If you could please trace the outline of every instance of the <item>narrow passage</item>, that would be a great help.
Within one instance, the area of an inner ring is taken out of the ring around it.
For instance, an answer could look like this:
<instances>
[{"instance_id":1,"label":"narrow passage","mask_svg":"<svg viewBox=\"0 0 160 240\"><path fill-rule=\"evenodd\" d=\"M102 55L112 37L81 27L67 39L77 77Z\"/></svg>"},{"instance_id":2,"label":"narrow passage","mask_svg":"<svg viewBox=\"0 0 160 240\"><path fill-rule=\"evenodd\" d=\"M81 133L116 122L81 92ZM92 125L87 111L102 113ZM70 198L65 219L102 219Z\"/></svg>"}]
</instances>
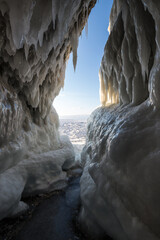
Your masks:
<instances>
[{"instance_id":1,"label":"narrow passage","mask_svg":"<svg viewBox=\"0 0 160 240\"><path fill-rule=\"evenodd\" d=\"M48 199L44 200L37 208L34 212L31 220L27 222L20 232L16 238L16 240L77 240L79 239L84 240L83 236L79 236L79 232L76 233L76 228L73 222L73 218L75 219L77 215L77 212L79 208L80 200L80 187L79 185L80 177L70 180L69 185L65 191L61 191L57 194Z\"/></svg>"}]
</instances>

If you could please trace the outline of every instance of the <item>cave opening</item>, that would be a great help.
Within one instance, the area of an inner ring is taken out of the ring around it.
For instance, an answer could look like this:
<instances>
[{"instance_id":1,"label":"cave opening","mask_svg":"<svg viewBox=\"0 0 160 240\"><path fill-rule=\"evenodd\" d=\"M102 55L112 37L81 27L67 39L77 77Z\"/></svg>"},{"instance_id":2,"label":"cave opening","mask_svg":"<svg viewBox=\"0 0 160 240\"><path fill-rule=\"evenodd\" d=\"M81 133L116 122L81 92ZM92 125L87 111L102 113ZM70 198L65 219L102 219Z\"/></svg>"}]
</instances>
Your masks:
<instances>
[{"instance_id":1,"label":"cave opening","mask_svg":"<svg viewBox=\"0 0 160 240\"><path fill-rule=\"evenodd\" d=\"M54 101L53 104L57 111L59 116L72 115L89 115L94 109L100 105L99 94L99 79L98 74L102 57L103 55L104 47L109 35L108 29L109 23L109 17L111 10L113 0L106 1L102 0L97 3L90 13L88 21L85 26L79 38L79 43L77 53L78 56L76 68L74 72L74 67L72 62L73 58L72 53L71 54L66 68L65 79L64 87Z\"/></svg>"},{"instance_id":2,"label":"cave opening","mask_svg":"<svg viewBox=\"0 0 160 240\"><path fill-rule=\"evenodd\" d=\"M78 56L76 69L74 69L73 60L73 54L72 52L68 61L66 69L64 86L60 93L53 102L53 106L54 106L59 116L60 120L60 133L68 135L71 141L74 146L76 154L76 159L80 159L80 154L83 147L85 143L86 137L86 132L87 120L89 116L96 108L100 106L100 98L99 94L100 90L99 78L98 74L101 60L103 55L104 46L109 35L108 29L109 23L109 18L113 1L114 0L104 1L104 0L98 2L92 10L89 16L89 18L79 38L79 41L77 53Z\"/></svg>"}]
</instances>

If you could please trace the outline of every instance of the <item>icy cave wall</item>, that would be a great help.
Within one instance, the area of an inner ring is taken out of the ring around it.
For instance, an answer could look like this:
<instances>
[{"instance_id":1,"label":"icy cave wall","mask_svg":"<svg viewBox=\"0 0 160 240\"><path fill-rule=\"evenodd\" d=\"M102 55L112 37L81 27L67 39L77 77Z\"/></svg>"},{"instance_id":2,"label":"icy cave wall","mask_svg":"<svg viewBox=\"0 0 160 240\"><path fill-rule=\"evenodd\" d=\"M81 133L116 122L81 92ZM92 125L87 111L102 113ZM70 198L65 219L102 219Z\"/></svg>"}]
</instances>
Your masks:
<instances>
[{"instance_id":1,"label":"icy cave wall","mask_svg":"<svg viewBox=\"0 0 160 240\"><path fill-rule=\"evenodd\" d=\"M63 171L70 167L74 160L74 152L72 146L67 138L60 138L58 131L59 120L56 112L52 105L53 100L59 93L64 84L66 62L72 49L73 53L73 61L74 67L76 66L77 56L78 38L86 22L89 14L96 1L95 0L9 0L0 0L0 108L0 219L16 213L28 207L20 201L22 195L29 195L44 191L64 187L67 174Z\"/></svg>"},{"instance_id":2,"label":"icy cave wall","mask_svg":"<svg viewBox=\"0 0 160 240\"><path fill-rule=\"evenodd\" d=\"M107 234L117 240L151 240L160 239L160 161L160 113L159 109L160 99L160 0L114 0L113 6L111 12L109 29L110 35L104 50L104 55L102 60L100 69L101 101L103 106L92 113L88 125L88 131L87 142L82 153L82 159L85 163L85 167L83 175L81 179L81 190L82 208L80 218L82 222L82 226L98 239L102 235Z\"/></svg>"}]
</instances>

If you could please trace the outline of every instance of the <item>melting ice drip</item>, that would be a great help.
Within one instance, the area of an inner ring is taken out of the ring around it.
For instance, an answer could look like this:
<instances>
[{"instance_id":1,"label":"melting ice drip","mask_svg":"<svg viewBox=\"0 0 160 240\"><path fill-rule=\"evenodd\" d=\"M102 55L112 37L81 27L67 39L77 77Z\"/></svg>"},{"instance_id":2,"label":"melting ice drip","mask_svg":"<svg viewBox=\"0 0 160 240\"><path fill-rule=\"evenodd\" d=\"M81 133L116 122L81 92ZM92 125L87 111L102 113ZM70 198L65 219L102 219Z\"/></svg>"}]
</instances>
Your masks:
<instances>
[{"instance_id":1,"label":"melting ice drip","mask_svg":"<svg viewBox=\"0 0 160 240\"><path fill-rule=\"evenodd\" d=\"M78 24L78 19L76 22L76 28L75 26L74 30L71 35L70 40L72 48L73 56L73 62L74 70L76 69L77 61L77 52L79 40L79 36L80 32ZM86 1L83 7L84 15L86 19L85 29L86 37L88 36L88 15L89 1Z\"/></svg>"},{"instance_id":2,"label":"melting ice drip","mask_svg":"<svg viewBox=\"0 0 160 240\"><path fill-rule=\"evenodd\" d=\"M99 72L100 88L100 99L102 106L108 106L110 104L114 104L119 102L119 94L117 90L112 86L111 81L106 82L104 79L103 74L104 74L101 70L101 68Z\"/></svg>"}]
</instances>

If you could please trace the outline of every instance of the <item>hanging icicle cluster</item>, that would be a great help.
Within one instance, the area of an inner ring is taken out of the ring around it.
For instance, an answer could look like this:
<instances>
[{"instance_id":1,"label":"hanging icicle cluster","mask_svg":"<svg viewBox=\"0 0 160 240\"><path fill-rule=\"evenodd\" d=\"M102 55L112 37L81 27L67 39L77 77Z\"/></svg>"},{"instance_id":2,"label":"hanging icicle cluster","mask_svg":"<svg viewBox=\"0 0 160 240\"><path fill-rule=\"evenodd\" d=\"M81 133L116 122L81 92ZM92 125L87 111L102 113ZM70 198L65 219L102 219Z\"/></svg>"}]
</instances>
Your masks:
<instances>
[{"instance_id":1,"label":"hanging icicle cluster","mask_svg":"<svg viewBox=\"0 0 160 240\"><path fill-rule=\"evenodd\" d=\"M8 74L10 77L16 79L18 89L29 106L36 111L36 115L40 115L44 119L48 114L53 101L64 84L66 62L72 47L73 55L73 61L74 69L76 68L77 58L78 39L88 17L90 3L95 4L96 0L72 0L68 1L58 0L46 0L45 5L43 0L36 1L28 0L6 0L4 1L0 0L0 18L2 23L1 30L0 44L1 62L5 62L4 69L2 64L2 75ZM12 86L14 87L15 84L12 79Z\"/></svg>"},{"instance_id":2,"label":"hanging icicle cluster","mask_svg":"<svg viewBox=\"0 0 160 240\"><path fill-rule=\"evenodd\" d=\"M142 102L150 96L151 101L157 104L160 98L157 89L159 89L158 74L159 76L159 65L158 60L160 40L157 32L156 36L156 29L160 28L158 19L159 17L157 12L153 12L154 4L146 0L140 1L131 0L127 1L123 0L114 1L113 7L111 12L109 28L110 33L108 41L105 47L104 55L102 61L100 71L100 77L104 83L105 90L102 89L101 93L103 96L106 90L106 95L105 99L106 103L111 102L111 103L118 102L121 104L126 104L131 103L135 105ZM132 8L132 16L130 13ZM102 100L102 104L105 105L105 104Z\"/></svg>"}]
</instances>

